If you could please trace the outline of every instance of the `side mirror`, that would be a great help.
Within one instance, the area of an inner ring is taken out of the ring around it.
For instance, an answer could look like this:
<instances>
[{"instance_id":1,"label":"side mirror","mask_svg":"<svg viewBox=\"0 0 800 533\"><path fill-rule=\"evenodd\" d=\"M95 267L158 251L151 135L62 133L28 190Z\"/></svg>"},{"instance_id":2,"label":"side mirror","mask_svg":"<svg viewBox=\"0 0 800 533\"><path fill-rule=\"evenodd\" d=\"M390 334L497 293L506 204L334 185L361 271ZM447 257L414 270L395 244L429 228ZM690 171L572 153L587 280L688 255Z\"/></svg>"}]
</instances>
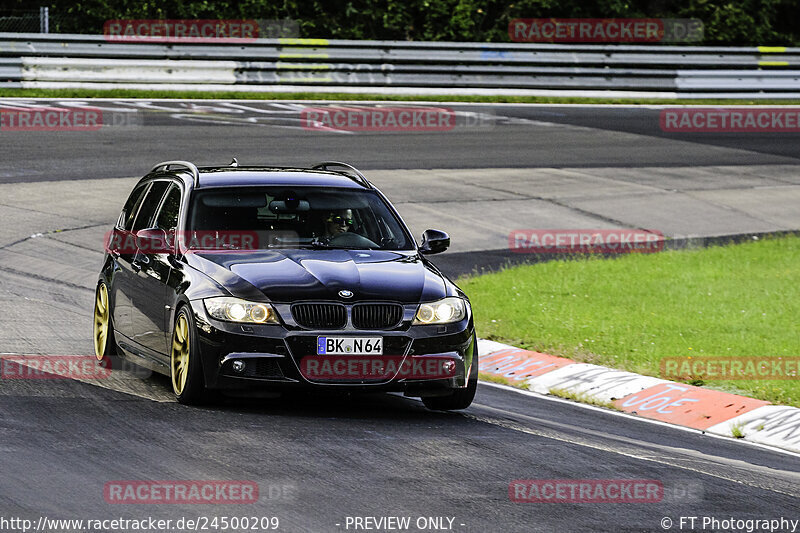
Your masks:
<instances>
[{"instance_id":1,"label":"side mirror","mask_svg":"<svg viewBox=\"0 0 800 533\"><path fill-rule=\"evenodd\" d=\"M435 254L445 251L450 245L450 238L448 234L442 231L433 229L427 229L422 236L422 243L418 250L423 254Z\"/></svg>"},{"instance_id":2,"label":"side mirror","mask_svg":"<svg viewBox=\"0 0 800 533\"><path fill-rule=\"evenodd\" d=\"M140 230L136 234L136 243L140 252L144 254L172 253L172 249L165 230L158 228L149 228Z\"/></svg>"}]
</instances>

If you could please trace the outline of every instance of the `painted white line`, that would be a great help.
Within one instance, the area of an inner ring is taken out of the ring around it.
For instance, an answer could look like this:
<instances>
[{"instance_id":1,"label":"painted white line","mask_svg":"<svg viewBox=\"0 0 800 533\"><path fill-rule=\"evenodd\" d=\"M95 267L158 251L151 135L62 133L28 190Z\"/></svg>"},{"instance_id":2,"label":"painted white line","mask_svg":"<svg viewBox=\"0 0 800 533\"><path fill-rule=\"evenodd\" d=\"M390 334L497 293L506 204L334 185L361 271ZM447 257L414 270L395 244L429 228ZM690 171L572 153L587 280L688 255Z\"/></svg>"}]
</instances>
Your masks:
<instances>
[{"instance_id":1,"label":"painted white line","mask_svg":"<svg viewBox=\"0 0 800 533\"><path fill-rule=\"evenodd\" d=\"M727 104L710 106L709 104L682 104L678 103L660 104L647 103L643 104L565 103L522 103L500 102L474 102L455 100L449 101L420 99L396 101L405 105L456 105L474 107L497 107L501 106L543 108L618 108L641 109L696 108L721 107L728 108L771 108L779 105L783 109L800 109L797 105L771 104ZM350 104L383 104L394 100L383 100L357 99L349 100L327 99L240 99L236 98L220 99L186 98L123 98L105 97L79 98L51 97L2 97L0 101L5 102L57 101L72 102L127 102L144 101L162 103L229 103L233 102L254 103Z\"/></svg>"},{"instance_id":2,"label":"painted white line","mask_svg":"<svg viewBox=\"0 0 800 533\"><path fill-rule=\"evenodd\" d=\"M673 382L657 378L586 363L575 363L529 378L524 383L525 389L511 388L516 391L531 392L551 398L551 391L561 391L591 400L610 402L658 385ZM800 409L789 406L769 405L757 408L712 426L701 432L727 438L734 438L734 427L738 427L744 436L738 439L748 443L766 445L769 449L800 453ZM503 350L523 350L506 344L479 339L479 356L486 357ZM686 427L676 424L658 422L674 427ZM507 358L514 359L515 355L512 351ZM583 405L579 397L575 404ZM520 355L516 359L524 360L524 356ZM486 372L495 375L499 372Z\"/></svg>"},{"instance_id":3,"label":"painted white line","mask_svg":"<svg viewBox=\"0 0 800 533\"><path fill-rule=\"evenodd\" d=\"M212 92L287 93L318 93L360 94L388 96L400 95L407 96L419 96L434 95L450 97L458 95L496 96L584 97L593 98L676 99L680 96L675 92L657 92L602 90L586 91L578 90L478 88L405 87L401 86L384 87L299 85L250 85L231 82L226 65L217 65L205 73L206 79L192 75L188 72L181 72L181 77L161 76L157 83L133 83L130 71L136 67L132 65L127 69L121 68L115 74L119 81L102 81L98 74L86 73L91 78L84 81L60 81L53 78L63 77L63 72L47 71L52 79L45 81L22 80L21 89L112 89L147 90ZM210 76L223 76L223 83L213 83ZM154 70L164 71L169 67L163 66L148 66ZM757 93L751 93L741 98L765 97ZM38 68L31 65L30 69Z\"/></svg>"},{"instance_id":4,"label":"painted white line","mask_svg":"<svg viewBox=\"0 0 800 533\"><path fill-rule=\"evenodd\" d=\"M546 395L509 386L490 382L481 381L480 384L484 386L488 386L548 401L571 405L579 408L602 412L612 416L617 416L650 424L656 425L690 433L704 435L708 437L723 440L727 442L736 442L745 445L791 456L800 459L800 453L756 442L750 441L709 433L705 431L637 416L626 412L616 411L591 405L564 399L550 395Z\"/></svg>"},{"instance_id":5,"label":"painted white line","mask_svg":"<svg viewBox=\"0 0 800 533\"><path fill-rule=\"evenodd\" d=\"M503 419L494 418L490 415L480 415L469 413L462 415L474 420L507 429L621 456L675 468L759 489L795 497L800 497L799 487L800 473L790 470L781 470L719 455L712 455L695 449L670 446L583 428L517 413L484 405L475 404L476 407L495 412ZM540 427L527 427L508 419L515 415L535 423ZM584 435L584 439L577 435L565 436L558 427ZM614 441L614 445L599 442L597 438ZM721 464L731 470L722 473ZM753 474L758 474L761 479L753 479ZM543 423L550 427L542 428ZM661 451L661 455L652 452Z\"/></svg>"}]
</instances>

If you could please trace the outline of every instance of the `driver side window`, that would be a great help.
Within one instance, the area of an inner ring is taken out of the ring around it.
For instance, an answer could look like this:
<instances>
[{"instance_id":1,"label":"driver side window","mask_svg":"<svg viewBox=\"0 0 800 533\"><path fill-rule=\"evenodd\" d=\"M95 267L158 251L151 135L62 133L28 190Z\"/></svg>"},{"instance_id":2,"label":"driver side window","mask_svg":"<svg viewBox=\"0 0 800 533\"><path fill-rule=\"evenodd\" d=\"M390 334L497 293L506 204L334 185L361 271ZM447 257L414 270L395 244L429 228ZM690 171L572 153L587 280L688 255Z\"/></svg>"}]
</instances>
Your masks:
<instances>
[{"instance_id":1,"label":"driver side window","mask_svg":"<svg viewBox=\"0 0 800 533\"><path fill-rule=\"evenodd\" d=\"M139 186L131 193L122 210L117 224L117 228L127 230L129 231L132 227L135 217L149 184L145 184Z\"/></svg>"}]
</instances>

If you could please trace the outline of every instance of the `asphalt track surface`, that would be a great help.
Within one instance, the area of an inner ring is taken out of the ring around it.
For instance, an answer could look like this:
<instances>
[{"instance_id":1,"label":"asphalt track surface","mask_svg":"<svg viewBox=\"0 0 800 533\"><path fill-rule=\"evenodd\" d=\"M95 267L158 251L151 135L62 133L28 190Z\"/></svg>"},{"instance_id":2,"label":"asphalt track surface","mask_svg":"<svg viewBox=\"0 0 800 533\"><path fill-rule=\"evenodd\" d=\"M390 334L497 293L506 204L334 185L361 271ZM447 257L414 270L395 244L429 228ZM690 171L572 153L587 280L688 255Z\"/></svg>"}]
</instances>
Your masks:
<instances>
[{"instance_id":1,"label":"asphalt track surface","mask_svg":"<svg viewBox=\"0 0 800 533\"><path fill-rule=\"evenodd\" d=\"M44 135L40 132L6 132L3 144L4 160L13 163L0 170L0 182L94 178L141 175L149 162L181 158L204 164L218 164L236 155L242 164L306 165L321 160L345 160L365 170L382 169L593 167L670 167L681 166L798 164L800 134L782 133L665 133L659 125L660 108L535 106L482 106L431 104L460 112L453 131L428 133L339 134L305 130L299 113L307 104L249 102L235 103L216 102L110 101L99 103L67 102L72 106L89 106L104 110L108 124L115 120L120 125L95 132ZM4 108L41 105L41 101L2 101Z\"/></svg>"},{"instance_id":2,"label":"asphalt track surface","mask_svg":"<svg viewBox=\"0 0 800 533\"><path fill-rule=\"evenodd\" d=\"M453 531L692 531L680 516L746 519L800 519L800 463L797 456L595 409L482 384L472 407L460 413L432 413L415 400L391 395L228 400L206 408L187 408L172 401L165 378L127 370L107 380L0 380L0 517L85 519L277 516L281 531L346 531L346 517L409 516L413 532L418 517L450 517ZM306 164L326 159L348 160L366 171L393 200L415 230L454 225L454 253L441 255L440 263L456 274L479 264L497 266L505 230L493 233L495 211L519 224L549 223L546 227L595 227L588 224L638 225L640 210L672 231L706 236L797 229L798 136L785 134L667 135L658 128L658 109L515 106L459 108L466 123L447 133L355 134L302 130L293 104L218 104L109 102L106 107L147 109L128 125L94 132L2 132L3 161L0 184L0 352L24 354L91 354L91 294L102 255L97 246L135 180L161 159L190 159L202 164L226 162L234 155L243 163ZM121 480L219 480L251 480L260 486L259 502L248 505L111 505L102 496L105 483ZM508 484L517 479L647 479L662 482L666 495L661 503L511 503ZM655 188L653 175L666 182L671 195L707 202L709 213L658 211L645 204ZM483 114L482 125L466 124L468 113ZM567 188L552 198L544 191L555 183ZM669 219L688 219L694 227L668 226ZM252 108L238 115L221 111L234 105ZM538 195L520 196L520 189L541 189ZM525 221L528 210L545 218ZM642 199L614 205L617 197ZM661 527L665 517L674 521L671 530Z\"/></svg>"}]
</instances>

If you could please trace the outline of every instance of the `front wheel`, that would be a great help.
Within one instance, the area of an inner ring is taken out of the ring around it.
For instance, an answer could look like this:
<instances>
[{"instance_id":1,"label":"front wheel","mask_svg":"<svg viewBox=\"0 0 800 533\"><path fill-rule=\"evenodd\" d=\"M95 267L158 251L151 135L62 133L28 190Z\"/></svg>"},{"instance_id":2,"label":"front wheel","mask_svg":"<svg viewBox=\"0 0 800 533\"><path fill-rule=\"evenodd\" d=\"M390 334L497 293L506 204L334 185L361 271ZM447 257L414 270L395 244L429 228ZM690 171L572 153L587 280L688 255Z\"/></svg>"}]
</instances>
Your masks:
<instances>
[{"instance_id":1,"label":"front wheel","mask_svg":"<svg viewBox=\"0 0 800 533\"><path fill-rule=\"evenodd\" d=\"M178 402L184 404L200 404L205 398L205 390L199 353L196 339L194 322L190 310L184 306L177 313L173 329L170 356L170 372L173 391Z\"/></svg>"},{"instance_id":2,"label":"front wheel","mask_svg":"<svg viewBox=\"0 0 800 533\"><path fill-rule=\"evenodd\" d=\"M474 352L469 376L466 388L460 389L456 389L449 395L445 396L427 397L423 397L422 401L426 408L433 410L445 411L465 409L470 406L476 393L478 382L478 353L477 342L473 340L473 348Z\"/></svg>"}]
</instances>

